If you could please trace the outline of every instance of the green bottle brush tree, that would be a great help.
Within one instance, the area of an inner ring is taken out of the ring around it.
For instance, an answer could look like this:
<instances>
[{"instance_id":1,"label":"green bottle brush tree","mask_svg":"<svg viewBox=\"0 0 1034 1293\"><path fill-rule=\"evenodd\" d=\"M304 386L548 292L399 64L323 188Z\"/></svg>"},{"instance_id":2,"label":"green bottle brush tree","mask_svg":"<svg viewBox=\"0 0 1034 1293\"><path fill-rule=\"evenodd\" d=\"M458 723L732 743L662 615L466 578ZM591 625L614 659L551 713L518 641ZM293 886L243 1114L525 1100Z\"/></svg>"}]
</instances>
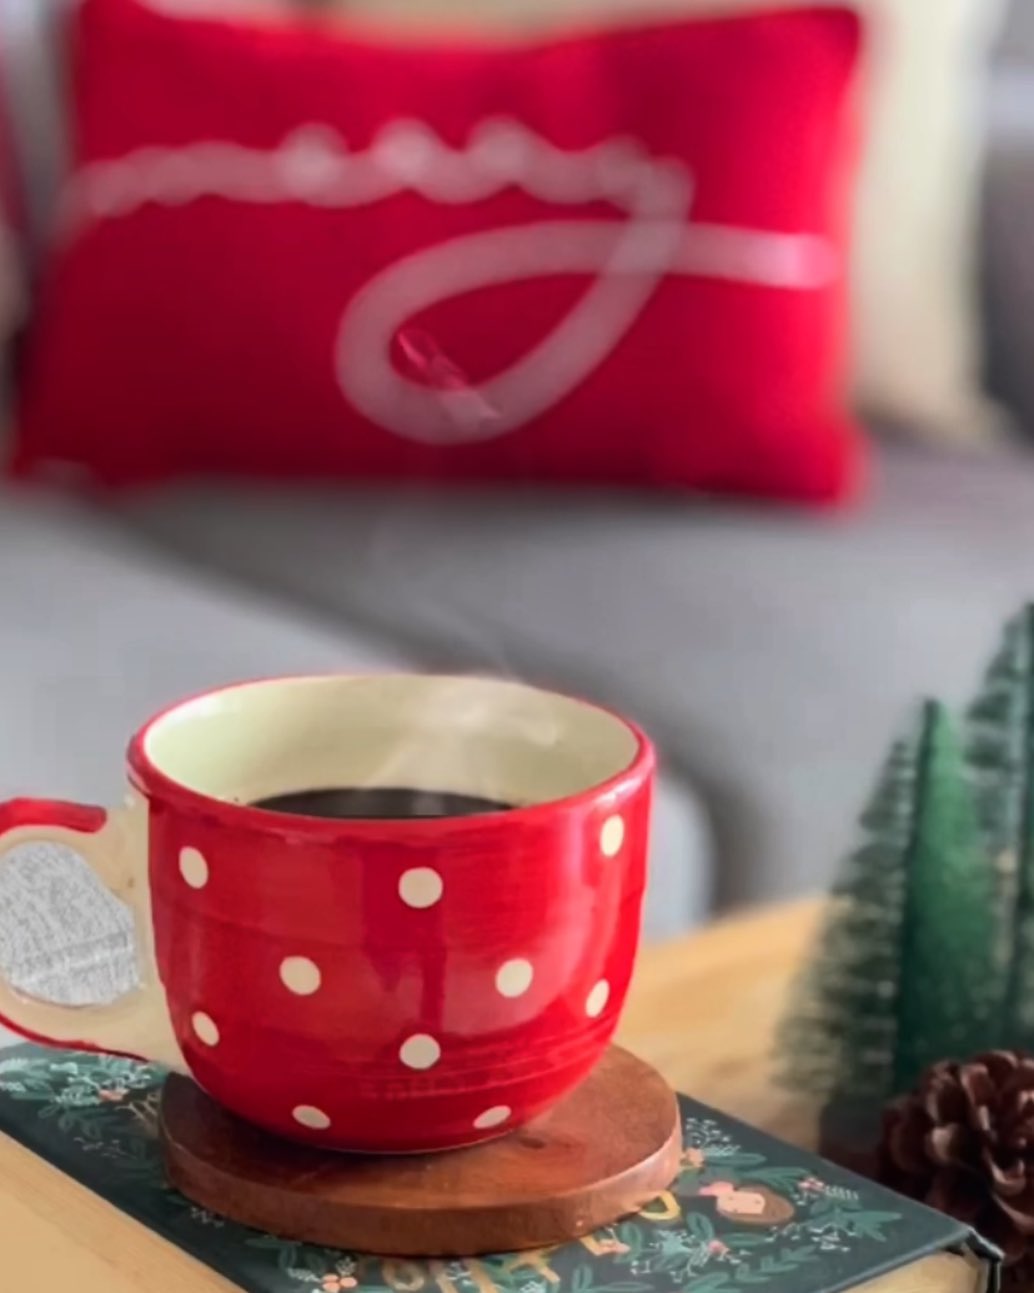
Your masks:
<instances>
[{"instance_id":1,"label":"green bottle brush tree","mask_svg":"<svg viewBox=\"0 0 1034 1293\"><path fill-rule=\"evenodd\" d=\"M816 954L799 981L780 1039L783 1078L795 1090L811 1093L825 1109L823 1135L828 1147L861 1166L878 1138L880 1113L889 1100L911 1089L929 1065L943 1059L963 1059L994 1048L1034 1049L1034 607L1028 607L1010 624L976 701L961 724L938 701L927 701L888 756L860 825L860 839L835 886Z\"/></svg>"}]
</instances>

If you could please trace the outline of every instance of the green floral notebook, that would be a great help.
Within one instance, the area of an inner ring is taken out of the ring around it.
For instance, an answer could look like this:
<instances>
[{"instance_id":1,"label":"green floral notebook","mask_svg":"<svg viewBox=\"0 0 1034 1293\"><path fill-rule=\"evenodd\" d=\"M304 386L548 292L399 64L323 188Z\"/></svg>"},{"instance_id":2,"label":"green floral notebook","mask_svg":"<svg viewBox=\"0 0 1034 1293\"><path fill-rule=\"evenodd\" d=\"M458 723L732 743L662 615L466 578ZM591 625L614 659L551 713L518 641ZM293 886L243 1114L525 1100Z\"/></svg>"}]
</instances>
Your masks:
<instances>
[{"instance_id":1,"label":"green floral notebook","mask_svg":"<svg viewBox=\"0 0 1034 1293\"><path fill-rule=\"evenodd\" d=\"M611 1293L832 1293L853 1288L939 1252L973 1253L986 1260L986 1282L975 1272L959 1288L997 1290L995 1255L962 1226L684 1098L684 1170L672 1188L636 1216L578 1242L555 1249L461 1261L411 1261L344 1252L286 1241L239 1226L194 1205L165 1184L155 1132L162 1071L126 1060L25 1046L0 1052L0 1132L4 1132L145 1225L223 1274L249 1293Z\"/></svg>"}]
</instances>

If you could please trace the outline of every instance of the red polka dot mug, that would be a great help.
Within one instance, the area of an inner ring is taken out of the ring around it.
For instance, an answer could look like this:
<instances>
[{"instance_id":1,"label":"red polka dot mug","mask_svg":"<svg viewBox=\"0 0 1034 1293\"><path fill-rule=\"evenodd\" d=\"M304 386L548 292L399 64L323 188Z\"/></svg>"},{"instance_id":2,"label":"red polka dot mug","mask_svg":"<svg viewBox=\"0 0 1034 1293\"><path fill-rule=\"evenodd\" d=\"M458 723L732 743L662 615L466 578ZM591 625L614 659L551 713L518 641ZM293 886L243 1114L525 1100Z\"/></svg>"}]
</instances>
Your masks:
<instances>
[{"instance_id":1,"label":"red polka dot mug","mask_svg":"<svg viewBox=\"0 0 1034 1293\"><path fill-rule=\"evenodd\" d=\"M276 1134L333 1148L383 1152L440 1150L501 1135L547 1109L592 1070L614 1032L632 970L639 932L654 759L650 743L635 726L594 705L514 683L482 679L387 675L288 678L241 684L179 703L146 724L129 745L127 804L113 811L42 800L17 800L0 807L0 852L32 840L72 846L136 913L142 987L111 1005L72 1009L24 997L0 979L0 1019L36 1040L140 1056L187 1072L224 1107ZM334 819L256 807L256 802L305 791L352 787L394 787L492 800L495 806L469 816Z\"/></svg>"}]
</instances>

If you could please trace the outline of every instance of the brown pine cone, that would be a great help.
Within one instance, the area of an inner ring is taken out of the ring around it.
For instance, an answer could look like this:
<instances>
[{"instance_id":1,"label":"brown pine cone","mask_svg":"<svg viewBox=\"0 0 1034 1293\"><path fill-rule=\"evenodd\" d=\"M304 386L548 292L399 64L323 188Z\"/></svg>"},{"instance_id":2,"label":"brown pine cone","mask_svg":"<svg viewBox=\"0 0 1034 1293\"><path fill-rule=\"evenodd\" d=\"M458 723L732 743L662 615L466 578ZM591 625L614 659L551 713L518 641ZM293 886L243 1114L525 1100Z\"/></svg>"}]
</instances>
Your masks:
<instances>
[{"instance_id":1,"label":"brown pine cone","mask_svg":"<svg viewBox=\"0 0 1034 1293\"><path fill-rule=\"evenodd\" d=\"M879 1162L880 1179L892 1188L967 1223L1006 1253L1007 1288L1034 1292L1034 1056L1000 1050L980 1056L967 1063L941 1062L927 1070L913 1093L900 1099L885 1112Z\"/></svg>"}]
</instances>

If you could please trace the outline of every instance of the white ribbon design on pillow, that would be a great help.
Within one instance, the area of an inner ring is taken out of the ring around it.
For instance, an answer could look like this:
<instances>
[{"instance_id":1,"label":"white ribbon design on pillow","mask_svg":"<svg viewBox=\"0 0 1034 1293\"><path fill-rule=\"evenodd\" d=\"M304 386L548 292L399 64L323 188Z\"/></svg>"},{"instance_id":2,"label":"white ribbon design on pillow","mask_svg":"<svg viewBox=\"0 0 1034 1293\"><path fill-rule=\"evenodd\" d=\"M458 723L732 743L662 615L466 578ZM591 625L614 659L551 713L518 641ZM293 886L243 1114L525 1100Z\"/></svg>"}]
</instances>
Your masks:
<instances>
[{"instance_id":1,"label":"white ribbon design on pillow","mask_svg":"<svg viewBox=\"0 0 1034 1293\"><path fill-rule=\"evenodd\" d=\"M692 275L727 279L775 289L814 290L827 286L841 270L835 248L823 237L705 224L691 220L692 183L681 162L651 157L636 140L615 137L583 151L561 150L517 122L492 119L477 126L464 149L452 149L422 122L401 120L386 125L365 151L350 153L337 132L322 126L305 126L271 150L250 149L230 142L203 141L176 148L145 148L83 168L70 180L63 207L67 230L127 215L149 203L178 207L208 196L252 204L299 202L316 207L358 209L410 190L440 205L468 205L515 187L557 209L604 201L622 214L614 220L559 219L486 229L411 253L377 273L346 303L333 355L338 382L348 402L374 423L410 440L436 444L463 443L499 437L532 421L561 401L602 365L636 322L667 275ZM457 295L520 280L571 274L586 275L590 286L554 328L511 366L477 386L443 389L406 377L391 360L392 342L417 313Z\"/></svg>"}]
</instances>

